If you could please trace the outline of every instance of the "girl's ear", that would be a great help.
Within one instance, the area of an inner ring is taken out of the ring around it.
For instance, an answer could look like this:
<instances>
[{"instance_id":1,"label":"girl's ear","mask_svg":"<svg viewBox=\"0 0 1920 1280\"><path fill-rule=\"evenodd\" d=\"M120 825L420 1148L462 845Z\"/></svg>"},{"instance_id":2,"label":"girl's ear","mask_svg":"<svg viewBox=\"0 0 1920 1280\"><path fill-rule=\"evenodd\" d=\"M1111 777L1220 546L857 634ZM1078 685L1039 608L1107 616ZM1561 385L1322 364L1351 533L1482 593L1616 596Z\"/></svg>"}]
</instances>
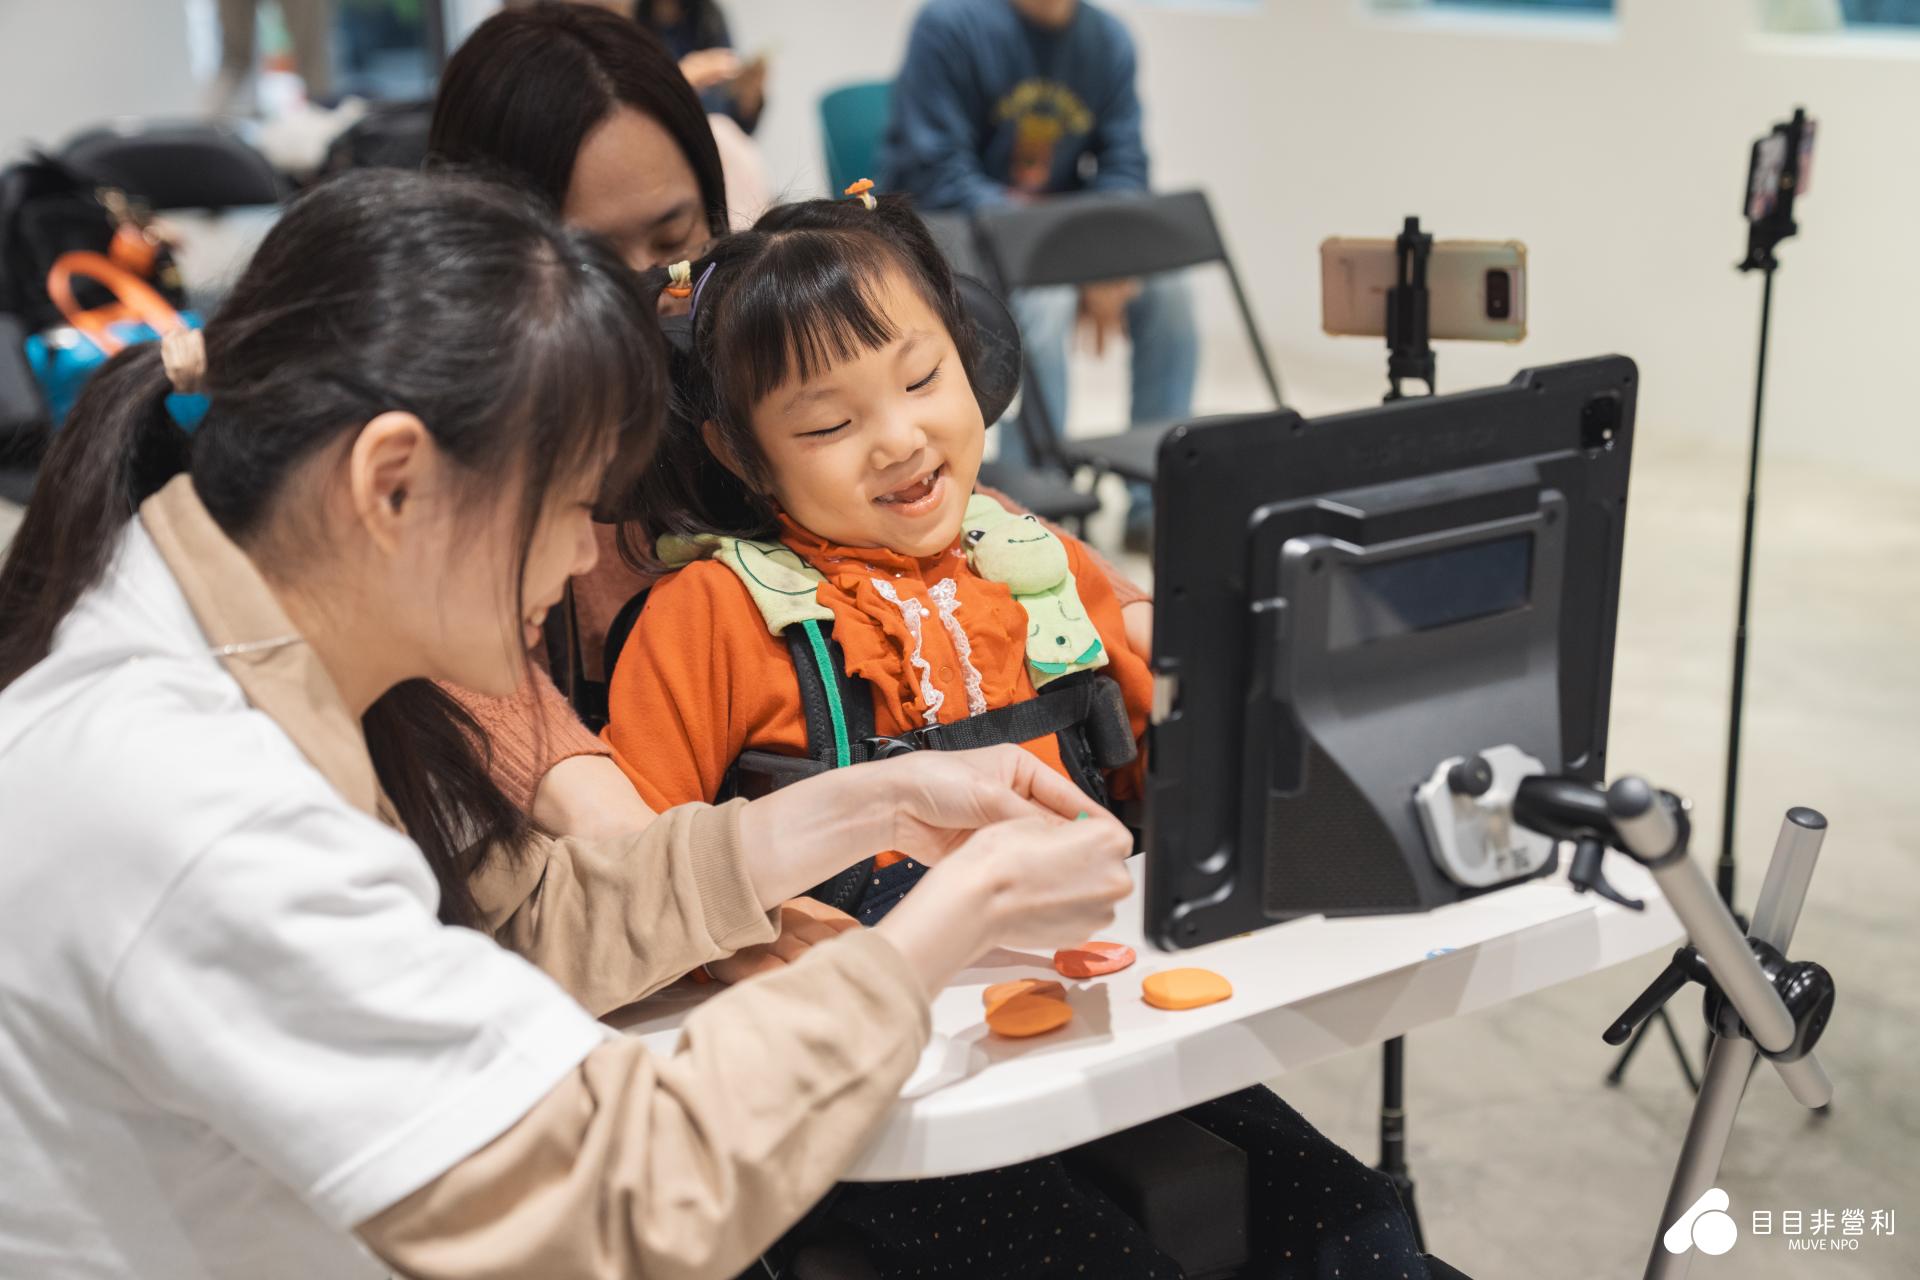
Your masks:
<instances>
[{"instance_id":1,"label":"girl's ear","mask_svg":"<svg viewBox=\"0 0 1920 1280\"><path fill-rule=\"evenodd\" d=\"M707 419L702 422L700 429L703 442L709 453L754 494L762 491L749 475L743 461L715 420Z\"/></svg>"}]
</instances>

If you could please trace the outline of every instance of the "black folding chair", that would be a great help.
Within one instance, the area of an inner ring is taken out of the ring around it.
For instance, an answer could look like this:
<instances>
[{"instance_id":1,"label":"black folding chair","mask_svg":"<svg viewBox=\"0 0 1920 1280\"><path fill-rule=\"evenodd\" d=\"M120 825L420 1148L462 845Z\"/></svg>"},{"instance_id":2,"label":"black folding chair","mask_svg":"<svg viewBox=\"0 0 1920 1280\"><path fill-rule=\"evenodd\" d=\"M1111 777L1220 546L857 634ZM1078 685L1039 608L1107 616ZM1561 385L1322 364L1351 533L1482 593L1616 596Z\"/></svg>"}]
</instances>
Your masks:
<instances>
[{"instance_id":1,"label":"black folding chair","mask_svg":"<svg viewBox=\"0 0 1920 1280\"><path fill-rule=\"evenodd\" d=\"M993 271L981 258L972 226L965 214L931 210L922 216L934 241L961 282L963 298L975 320L984 360L1011 364L1016 386L1025 357L1018 344L1018 332L1004 306L1004 295L997 295L983 282ZM1029 511L1079 532L1086 518L1099 510L1099 499L1094 493L1077 488L1059 467L1041 470L986 461L980 469L979 483L996 489ZM999 431L1021 430L1016 422L1002 414Z\"/></svg>"},{"instance_id":2,"label":"black folding chair","mask_svg":"<svg viewBox=\"0 0 1920 1280\"><path fill-rule=\"evenodd\" d=\"M1057 285L1077 286L1100 281L1146 276L1218 262L1224 268L1255 358L1276 406L1282 403L1280 387L1234 265L1223 242L1204 192L1191 191L1165 194L1092 194L1057 198L1034 204L984 208L975 215L975 231L981 253L1006 291ZM1032 456L1072 475L1084 469L1151 483L1154 477L1159 440L1175 422L1142 424L1109 436L1069 439L1035 390L1032 358L1029 352L1019 422Z\"/></svg>"}]
</instances>

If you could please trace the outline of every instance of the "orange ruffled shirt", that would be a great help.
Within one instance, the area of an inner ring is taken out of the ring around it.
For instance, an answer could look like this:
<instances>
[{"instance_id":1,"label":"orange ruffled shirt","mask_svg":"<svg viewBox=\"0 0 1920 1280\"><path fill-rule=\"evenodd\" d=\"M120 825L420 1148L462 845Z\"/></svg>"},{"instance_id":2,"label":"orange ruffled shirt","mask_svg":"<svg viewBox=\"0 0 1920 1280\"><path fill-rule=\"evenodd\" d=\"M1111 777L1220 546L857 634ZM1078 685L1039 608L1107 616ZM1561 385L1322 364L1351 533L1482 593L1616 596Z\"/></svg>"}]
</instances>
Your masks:
<instances>
[{"instance_id":1,"label":"orange ruffled shirt","mask_svg":"<svg viewBox=\"0 0 1920 1280\"><path fill-rule=\"evenodd\" d=\"M655 585L613 671L609 693L610 722L604 734L616 761L654 810L713 799L734 759L750 748L806 755L806 728L796 677L785 640L770 634L750 594L731 569L717 562L699 560ZM1028 616L1004 585L976 576L958 545L924 561L882 549L833 546L782 516L780 540L826 578L816 598L834 613L833 637L841 646L850 674L865 681L873 694L876 731L891 736L935 722L946 723L1036 697L1025 659ZM1120 684L1136 738L1145 734L1152 677L1145 661L1127 645L1119 602L1105 574L1082 542L1063 538L1081 599L1110 659L1100 671ZM1137 796L1144 762L1136 762L1110 779L1116 799ZM1023 745L1048 765L1064 773L1056 739L1051 735ZM959 636L942 621L942 603L950 591ZM917 633L908 616L907 601L919 602Z\"/></svg>"}]
</instances>

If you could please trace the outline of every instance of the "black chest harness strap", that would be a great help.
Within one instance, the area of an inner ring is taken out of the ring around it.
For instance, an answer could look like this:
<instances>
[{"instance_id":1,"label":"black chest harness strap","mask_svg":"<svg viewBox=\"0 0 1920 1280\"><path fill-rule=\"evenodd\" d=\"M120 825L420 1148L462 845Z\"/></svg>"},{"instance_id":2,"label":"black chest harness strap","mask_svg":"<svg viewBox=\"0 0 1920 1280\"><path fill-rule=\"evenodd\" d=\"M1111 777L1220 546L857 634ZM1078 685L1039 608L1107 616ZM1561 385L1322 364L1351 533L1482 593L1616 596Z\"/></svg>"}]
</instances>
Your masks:
<instances>
[{"instance_id":1,"label":"black chest harness strap","mask_svg":"<svg viewBox=\"0 0 1920 1280\"><path fill-rule=\"evenodd\" d=\"M830 769L922 750L958 751L1056 736L1069 777L1103 806L1109 802L1104 772L1130 764L1138 753L1123 697L1113 679L1088 671L1054 680L1034 698L959 721L927 726L894 736L875 733L871 691L866 682L846 674L843 653L814 620L806 620L783 631L797 677L808 737L808 757L795 757L762 750L746 750L729 770L719 798L755 797ZM857 901L874 868L871 856L808 893L844 911Z\"/></svg>"}]
</instances>

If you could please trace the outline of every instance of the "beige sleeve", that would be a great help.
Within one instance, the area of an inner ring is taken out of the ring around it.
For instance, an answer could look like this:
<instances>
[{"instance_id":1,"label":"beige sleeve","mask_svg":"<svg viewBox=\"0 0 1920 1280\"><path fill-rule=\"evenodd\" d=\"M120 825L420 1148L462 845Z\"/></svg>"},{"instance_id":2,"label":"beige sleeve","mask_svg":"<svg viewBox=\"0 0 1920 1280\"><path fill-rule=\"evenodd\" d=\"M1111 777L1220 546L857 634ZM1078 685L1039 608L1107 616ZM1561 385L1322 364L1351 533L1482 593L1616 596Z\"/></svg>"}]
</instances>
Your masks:
<instances>
[{"instance_id":1,"label":"beige sleeve","mask_svg":"<svg viewBox=\"0 0 1920 1280\"><path fill-rule=\"evenodd\" d=\"M778 936L773 916L760 906L745 867L740 840L740 812L745 800L718 807L690 804L666 811L639 833L612 840L555 839L536 835L516 857L496 852L473 879L472 889L486 926L500 942L548 973L596 1017L626 1005L709 961Z\"/></svg>"},{"instance_id":2,"label":"beige sleeve","mask_svg":"<svg viewBox=\"0 0 1920 1280\"><path fill-rule=\"evenodd\" d=\"M503 1136L357 1229L363 1241L400 1274L420 1280L537 1276L663 1280L724 1280L739 1273L822 1196L868 1141L916 1063L930 1026L926 998L891 943L875 931L858 929L813 949L793 966L726 990L691 1015L673 1056L652 1058L636 1040L609 1041Z\"/></svg>"}]
</instances>

